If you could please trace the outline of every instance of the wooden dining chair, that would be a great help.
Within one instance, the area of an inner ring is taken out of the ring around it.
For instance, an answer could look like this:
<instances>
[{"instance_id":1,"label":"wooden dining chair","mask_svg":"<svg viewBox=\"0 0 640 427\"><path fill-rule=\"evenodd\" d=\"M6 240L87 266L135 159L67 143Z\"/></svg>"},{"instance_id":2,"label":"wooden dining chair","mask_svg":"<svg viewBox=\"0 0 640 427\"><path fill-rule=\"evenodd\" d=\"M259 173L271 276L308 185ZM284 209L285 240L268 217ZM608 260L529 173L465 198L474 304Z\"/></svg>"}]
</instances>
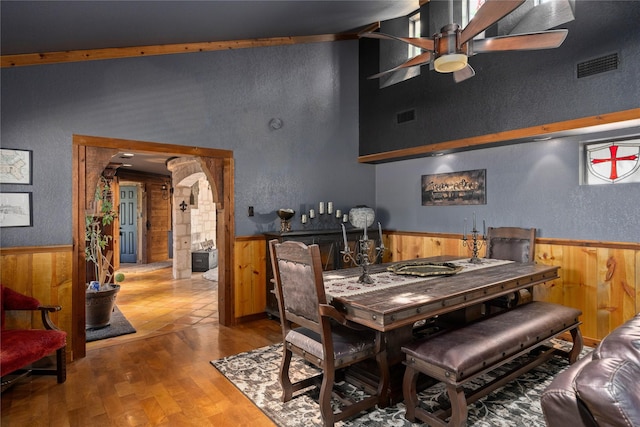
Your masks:
<instances>
[{"instance_id":1,"label":"wooden dining chair","mask_svg":"<svg viewBox=\"0 0 640 427\"><path fill-rule=\"evenodd\" d=\"M509 260L519 262L533 262L535 254L535 242L536 228L504 227L488 227L486 238L486 257L496 259Z\"/></svg>"},{"instance_id":2,"label":"wooden dining chair","mask_svg":"<svg viewBox=\"0 0 640 427\"><path fill-rule=\"evenodd\" d=\"M506 260L525 263L534 262L535 252L535 242L536 228L504 227L488 227L486 238L486 258ZM521 289L523 290L488 301L487 307L509 308L532 300L532 289Z\"/></svg>"},{"instance_id":3,"label":"wooden dining chair","mask_svg":"<svg viewBox=\"0 0 640 427\"><path fill-rule=\"evenodd\" d=\"M271 240L269 244L283 337L283 353L279 380L283 390L282 402L291 400L294 392L319 382L317 376L292 383L290 377L290 363L294 353L322 370L319 401L324 426L332 426L337 422L380 404L386 407L389 382L387 359L382 340L382 334L350 322L331 305L327 304L323 280L320 254L318 245L306 245L300 242ZM344 368L371 358L376 361L379 380L376 390L367 390L368 397L358 401L340 396L344 404L336 414L333 410L331 401L336 379L343 379Z\"/></svg>"}]
</instances>

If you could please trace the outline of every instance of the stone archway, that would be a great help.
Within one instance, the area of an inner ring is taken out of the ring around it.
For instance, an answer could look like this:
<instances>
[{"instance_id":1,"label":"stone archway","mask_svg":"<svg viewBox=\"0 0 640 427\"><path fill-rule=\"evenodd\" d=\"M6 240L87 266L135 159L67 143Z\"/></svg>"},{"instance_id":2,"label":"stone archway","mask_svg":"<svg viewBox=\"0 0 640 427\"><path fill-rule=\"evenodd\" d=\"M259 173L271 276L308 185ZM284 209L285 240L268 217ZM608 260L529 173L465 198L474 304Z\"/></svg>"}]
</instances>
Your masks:
<instances>
[{"instance_id":1,"label":"stone archway","mask_svg":"<svg viewBox=\"0 0 640 427\"><path fill-rule=\"evenodd\" d=\"M177 279L191 277L192 268L191 261L191 252L193 247L191 221L191 207L185 201L190 199L192 186L202 177L206 177L211 189L214 202L218 202L215 182L211 181L202 166L200 159L195 157L182 157L172 159L167 162L167 167L172 176L173 202L173 210L172 214L173 222L173 277Z\"/></svg>"}]
</instances>

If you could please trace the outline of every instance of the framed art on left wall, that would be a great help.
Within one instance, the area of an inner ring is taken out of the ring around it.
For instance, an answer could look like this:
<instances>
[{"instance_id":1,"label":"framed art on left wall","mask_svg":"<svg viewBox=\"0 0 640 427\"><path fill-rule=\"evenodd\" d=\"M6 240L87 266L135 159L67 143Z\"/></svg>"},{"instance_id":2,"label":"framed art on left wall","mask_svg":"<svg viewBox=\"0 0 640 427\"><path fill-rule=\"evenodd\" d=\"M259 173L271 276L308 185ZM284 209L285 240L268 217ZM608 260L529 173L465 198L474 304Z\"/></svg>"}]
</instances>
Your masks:
<instances>
[{"instance_id":1,"label":"framed art on left wall","mask_svg":"<svg viewBox=\"0 0 640 427\"><path fill-rule=\"evenodd\" d=\"M5 184L24 184L28 185L32 184L32 150L22 150L1 148L0 151L0 183Z\"/></svg>"},{"instance_id":2,"label":"framed art on left wall","mask_svg":"<svg viewBox=\"0 0 640 427\"><path fill-rule=\"evenodd\" d=\"M32 226L32 192L0 192L0 227L28 227Z\"/></svg>"}]
</instances>

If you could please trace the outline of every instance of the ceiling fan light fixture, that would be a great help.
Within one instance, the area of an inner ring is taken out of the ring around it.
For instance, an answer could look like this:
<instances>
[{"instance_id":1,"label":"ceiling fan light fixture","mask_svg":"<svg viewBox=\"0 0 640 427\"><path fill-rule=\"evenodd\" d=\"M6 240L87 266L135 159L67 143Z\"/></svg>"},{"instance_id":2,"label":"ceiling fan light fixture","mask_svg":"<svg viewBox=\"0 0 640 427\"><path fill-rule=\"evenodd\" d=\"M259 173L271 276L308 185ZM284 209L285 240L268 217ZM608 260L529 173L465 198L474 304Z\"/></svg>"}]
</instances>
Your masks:
<instances>
[{"instance_id":1,"label":"ceiling fan light fixture","mask_svg":"<svg viewBox=\"0 0 640 427\"><path fill-rule=\"evenodd\" d=\"M444 73L451 73L462 69L466 67L468 62L468 57L464 54L456 53L451 54L446 54L442 55L435 59L434 63L434 67L437 72Z\"/></svg>"}]
</instances>

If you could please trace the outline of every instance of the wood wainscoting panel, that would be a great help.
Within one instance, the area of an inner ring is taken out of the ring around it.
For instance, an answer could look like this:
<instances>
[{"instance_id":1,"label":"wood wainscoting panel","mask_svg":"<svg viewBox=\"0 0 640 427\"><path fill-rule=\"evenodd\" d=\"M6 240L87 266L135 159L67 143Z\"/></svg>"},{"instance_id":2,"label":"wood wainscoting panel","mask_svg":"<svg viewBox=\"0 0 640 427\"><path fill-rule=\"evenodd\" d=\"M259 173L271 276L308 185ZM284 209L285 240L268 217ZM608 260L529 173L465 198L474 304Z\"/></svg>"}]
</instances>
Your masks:
<instances>
[{"instance_id":1,"label":"wood wainscoting panel","mask_svg":"<svg viewBox=\"0 0 640 427\"><path fill-rule=\"evenodd\" d=\"M36 247L0 248L0 279L3 285L23 294L37 298L44 305L60 305L63 310L51 314L51 318L59 328L67 332L67 361L73 360L72 345L72 262L73 252L71 246L48 246L44 247ZM6 323L7 328L33 328L42 329L43 327L39 312L21 312L14 311L7 312Z\"/></svg>"},{"instance_id":2,"label":"wood wainscoting panel","mask_svg":"<svg viewBox=\"0 0 640 427\"><path fill-rule=\"evenodd\" d=\"M583 313L581 330L586 339L596 343L617 327L640 311L640 243L591 241L545 238L536 238L535 262L543 264L560 266L560 278L538 286L534 289L534 299L544 301L553 302L580 309ZM470 256L469 250L461 245L460 235L439 233L387 232L385 236L385 243L389 249L389 258L385 257L385 261L400 261L424 257L442 255L454 255L462 258ZM485 252L483 247L478 256L483 257Z\"/></svg>"},{"instance_id":3,"label":"wood wainscoting panel","mask_svg":"<svg viewBox=\"0 0 640 427\"><path fill-rule=\"evenodd\" d=\"M234 285L235 291L235 315L236 319L265 312L266 304L266 278L267 244L264 236L256 236L252 237L246 237L236 238L234 247L235 265Z\"/></svg>"},{"instance_id":4,"label":"wood wainscoting panel","mask_svg":"<svg viewBox=\"0 0 640 427\"><path fill-rule=\"evenodd\" d=\"M385 257L385 262L395 262L419 258L444 255L448 255L459 256L460 258L471 257L471 251L462 245L461 235L451 234L438 234L408 233L392 232L385 235L385 242L388 242L388 246L390 257ZM485 253L485 249L483 246L479 251L479 256L483 257Z\"/></svg>"}]
</instances>

